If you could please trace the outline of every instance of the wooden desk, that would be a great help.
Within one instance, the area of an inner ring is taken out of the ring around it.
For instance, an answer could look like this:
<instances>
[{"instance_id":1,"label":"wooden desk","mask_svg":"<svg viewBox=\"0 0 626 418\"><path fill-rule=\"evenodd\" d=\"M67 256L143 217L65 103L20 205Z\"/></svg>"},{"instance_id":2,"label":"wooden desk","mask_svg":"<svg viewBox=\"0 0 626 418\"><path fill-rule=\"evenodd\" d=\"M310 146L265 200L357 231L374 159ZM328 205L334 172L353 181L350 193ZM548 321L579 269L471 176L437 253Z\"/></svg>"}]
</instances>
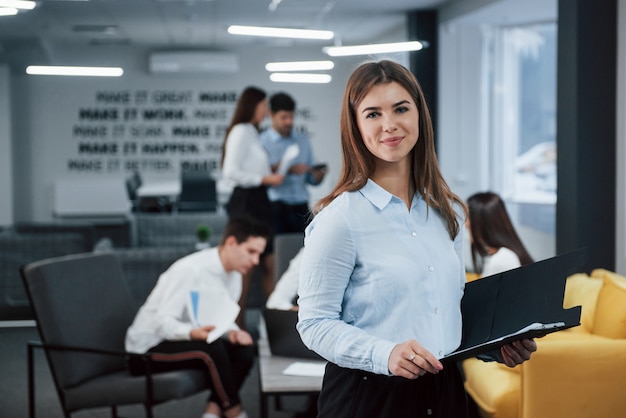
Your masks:
<instances>
[{"instance_id":1,"label":"wooden desk","mask_svg":"<svg viewBox=\"0 0 626 418\"><path fill-rule=\"evenodd\" d=\"M259 354L259 374L260 380L261 418L268 418L268 405L269 397L283 395L310 395L319 393L322 385L322 381L323 377L315 376L298 376L286 375L282 373L288 366L295 362L310 362L323 364L326 362L304 359L275 356L271 355L267 341L263 339L258 340Z\"/></svg>"}]
</instances>

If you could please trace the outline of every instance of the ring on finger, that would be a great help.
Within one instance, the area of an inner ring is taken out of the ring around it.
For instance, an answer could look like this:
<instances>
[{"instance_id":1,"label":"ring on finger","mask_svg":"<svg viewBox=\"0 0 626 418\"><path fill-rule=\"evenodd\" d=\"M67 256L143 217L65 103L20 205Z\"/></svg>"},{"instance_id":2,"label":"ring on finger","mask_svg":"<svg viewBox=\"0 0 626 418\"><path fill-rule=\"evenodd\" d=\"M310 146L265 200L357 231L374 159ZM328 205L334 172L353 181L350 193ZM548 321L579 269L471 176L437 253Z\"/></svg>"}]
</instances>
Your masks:
<instances>
[{"instance_id":1,"label":"ring on finger","mask_svg":"<svg viewBox=\"0 0 626 418\"><path fill-rule=\"evenodd\" d=\"M412 353L409 358L409 359L412 363L415 358L415 353Z\"/></svg>"}]
</instances>

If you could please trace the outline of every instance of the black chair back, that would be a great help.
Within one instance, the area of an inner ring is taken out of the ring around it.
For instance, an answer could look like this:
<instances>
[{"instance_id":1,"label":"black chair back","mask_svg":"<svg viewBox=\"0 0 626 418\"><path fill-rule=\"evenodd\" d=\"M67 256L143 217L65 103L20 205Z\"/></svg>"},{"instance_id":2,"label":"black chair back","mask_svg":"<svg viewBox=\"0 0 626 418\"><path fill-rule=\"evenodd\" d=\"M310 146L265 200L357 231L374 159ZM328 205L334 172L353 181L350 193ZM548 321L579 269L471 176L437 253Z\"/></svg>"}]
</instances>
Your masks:
<instances>
[{"instance_id":1,"label":"black chair back","mask_svg":"<svg viewBox=\"0 0 626 418\"><path fill-rule=\"evenodd\" d=\"M126 187L129 200L136 201L138 197L137 194L137 190L142 184L142 180L140 175L138 172L134 172L131 176L126 179Z\"/></svg>"},{"instance_id":2,"label":"black chair back","mask_svg":"<svg viewBox=\"0 0 626 418\"><path fill-rule=\"evenodd\" d=\"M208 173L200 172L192 172L188 173L183 173L181 185L181 192L177 206L178 211L216 211L218 203L216 185L216 181Z\"/></svg>"},{"instance_id":3,"label":"black chair back","mask_svg":"<svg viewBox=\"0 0 626 418\"><path fill-rule=\"evenodd\" d=\"M42 341L47 344L96 348L123 351L125 334L133 319L136 312L136 306L124 278L120 263L113 254L104 254L84 253L44 260L32 263L23 268L23 278L32 306ZM49 363L59 388L71 387L95 376L125 368L125 361L123 357L108 356L52 350L48 352Z\"/></svg>"}]
</instances>

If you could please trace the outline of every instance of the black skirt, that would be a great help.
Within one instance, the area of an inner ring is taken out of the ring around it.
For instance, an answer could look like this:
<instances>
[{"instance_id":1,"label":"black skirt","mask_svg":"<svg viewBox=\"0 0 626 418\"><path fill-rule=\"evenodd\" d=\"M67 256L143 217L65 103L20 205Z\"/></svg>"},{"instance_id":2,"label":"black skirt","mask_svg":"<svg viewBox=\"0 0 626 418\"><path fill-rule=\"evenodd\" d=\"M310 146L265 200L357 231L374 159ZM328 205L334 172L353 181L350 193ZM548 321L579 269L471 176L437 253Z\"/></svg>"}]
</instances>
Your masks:
<instances>
[{"instance_id":1,"label":"black skirt","mask_svg":"<svg viewBox=\"0 0 626 418\"><path fill-rule=\"evenodd\" d=\"M235 187L226 206L227 213L230 217L238 215L248 215L262 222L273 232L273 215L271 203L267 194L267 188L263 186L246 188L242 187ZM269 237L264 254L268 254L273 253L273 239Z\"/></svg>"},{"instance_id":2,"label":"black skirt","mask_svg":"<svg viewBox=\"0 0 626 418\"><path fill-rule=\"evenodd\" d=\"M318 418L400 418L464 418L472 416L472 405L465 391L460 373L456 364L444 364L444 370L435 375L429 373L415 380L410 380L402 377L379 375L358 370L343 368L328 362L318 403Z\"/></svg>"}]
</instances>

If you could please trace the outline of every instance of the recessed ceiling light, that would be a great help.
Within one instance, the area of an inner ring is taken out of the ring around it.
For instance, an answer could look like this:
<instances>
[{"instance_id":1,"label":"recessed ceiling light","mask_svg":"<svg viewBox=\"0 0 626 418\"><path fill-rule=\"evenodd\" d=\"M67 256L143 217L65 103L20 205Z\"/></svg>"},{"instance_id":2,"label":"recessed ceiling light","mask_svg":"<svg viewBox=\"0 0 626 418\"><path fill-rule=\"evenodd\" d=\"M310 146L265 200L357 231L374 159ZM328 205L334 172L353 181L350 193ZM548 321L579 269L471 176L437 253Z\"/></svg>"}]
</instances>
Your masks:
<instances>
[{"instance_id":1,"label":"recessed ceiling light","mask_svg":"<svg viewBox=\"0 0 626 418\"><path fill-rule=\"evenodd\" d=\"M333 38L335 34L331 31L323 30L296 29L284 28L250 26L232 25L227 28L228 33L236 35L245 35L252 36L273 37L290 38L301 39L313 39L328 40Z\"/></svg>"},{"instance_id":2,"label":"recessed ceiling light","mask_svg":"<svg viewBox=\"0 0 626 418\"><path fill-rule=\"evenodd\" d=\"M35 1L19 0L0 0L0 7L5 7L26 10L31 10L35 8L37 4Z\"/></svg>"},{"instance_id":3,"label":"recessed ceiling light","mask_svg":"<svg viewBox=\"0 0 626 418\"><path fill-rule=\"evenodd\" d=\"M329 83L332 79L331 75L325 74L320 74L298 73L271 73L270 76L270 80L274 82L280 82L303 83Z\"/></svg>"},{"instance_id":4,"label":"recessed ceiling light","mask_svg":"<svg viewBox=\"0 0 626 418\"><path fill-rule=\"evenodd\" d=\"M6 7L8 8L0 8L0 16L12 16L17 15L18 11L18 9L14 8L10 8Z\"/></svg>"},{"instance_id":5,"label":"recessed ceiling light","mask_svg":"<svg viewBox=\"0 0 626 418\"><path fill-rule=\"evenodd\" d=\"M30 75L47 75L70 76L93 76L116 77L122 76L124 71L119 67L92 67L70 66L28 66L26 69L26 73Z\"/></svg>"},{"instance_id":6,"label":"recessed ceiling light","mask_svg":"<svg viewBox=\"0 0 626 418\"><path fill-rule=\"evenodd\" d=\"M265 67L266 70L271 72L294 71L303 71L326 70L330 70L334 68L334 62L327 60L323 61L304 61L282 62L271 62L266 64Z\"/></svg>"},{"instance_id":7,"label":"recessed ceiling light","mask_svg":"<svg viewBox=\"0 0 626 418\"><path fill-rule=\"evenodd\" d=\"M419 41L410 41L408 42L389 43L381 44L358 45L354 46L345 46L323 47L323 52L331 56L342 56L361 55L376 54L398 52L421 50L425 45Z\"/></svg>"}]
</instances>

